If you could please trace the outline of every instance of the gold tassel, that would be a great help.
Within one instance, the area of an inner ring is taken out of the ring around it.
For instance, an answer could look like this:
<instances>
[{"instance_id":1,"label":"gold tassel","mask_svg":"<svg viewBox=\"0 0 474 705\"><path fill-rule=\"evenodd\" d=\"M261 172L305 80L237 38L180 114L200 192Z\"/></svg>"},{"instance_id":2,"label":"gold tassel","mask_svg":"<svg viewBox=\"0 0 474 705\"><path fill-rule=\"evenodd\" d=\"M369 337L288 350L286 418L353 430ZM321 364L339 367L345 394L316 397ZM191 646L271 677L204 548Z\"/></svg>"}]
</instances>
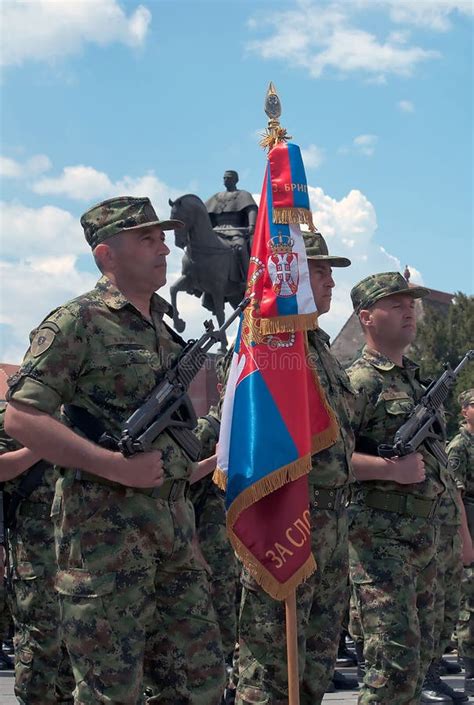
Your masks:
<instances>
[{"instance_id":1,"label":"gold tassel","mask_svg":"<svg viewBox=\"0 0 474 705\"><path fill-rule=\"evenodd\" d=\"M314 225L311 211L305 208L294 208L289 207L285 208L273 208L272 217L273 224L303 224L307 225L311 232L316 232L316 229Z\"/></svg>"},{"instance_id":2,"label":"gold tassel","mask_svg":"<svg viewBox=\"0 0 474 705\"><path fill-rule=\"evenodd\" d=\"M277 123L270 128L271 129L266 129L264 133L261 134L262 138L260 141L260 146L265 149L269 151L277 144L281 142L286 142L293 138L288 134L287 130Z\"/></svg>"},{"instance_id":3,"label":"gold tassel","mask_svg":"<svg viewBox=\"0 0 474 705\"><path fill-rule=\"evenodd\" d=\"M316 312L313 313L292 315L261 319L260 329L261 335L268 335L280 333L290 333L300 331L315 330L318 326L318 316Z\"/></svg>"},{"instance_id":4,"label":"gold tassel","mask_svg":"<svg viewBox=\"0 0 474 705\"><path fill-rule=\"evenodd\" d=\"M259 586L261 586L272 598L280 601L286 599L292 591L296 589L300 583L308 579L317 570L317 565L312 553L305 562L285 583L281 583L261 564L255 561L255 557L231 530L229 530L229 538L234 549L239 559L245 566Z\"/></svg>"},{"instance_id":5,"label":"gold tassel","mask_svg":"<svg viewBox=\"0 0 474 705\"><path fill-rule=\"evenodd\" d=\"M213 482L223 491L225 492L227 487L227 479L228 475L220 467L216 467L212 477Z\"/></svg>"}]
</instances>

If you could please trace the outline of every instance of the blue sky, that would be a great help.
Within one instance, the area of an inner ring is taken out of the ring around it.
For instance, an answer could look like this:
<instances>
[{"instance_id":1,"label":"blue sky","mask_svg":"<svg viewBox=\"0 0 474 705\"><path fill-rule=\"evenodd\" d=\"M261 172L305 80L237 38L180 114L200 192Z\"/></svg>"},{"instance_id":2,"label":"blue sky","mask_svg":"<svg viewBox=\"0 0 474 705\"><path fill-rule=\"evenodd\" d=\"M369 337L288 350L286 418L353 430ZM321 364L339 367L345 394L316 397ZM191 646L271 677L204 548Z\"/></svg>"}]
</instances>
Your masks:
<instances>
[{"instance_id":1,"label":"blue sky","mask_svg":"<svg viewBox=\"0 0 474 705\"><path fill-rule=\"evenodd\" d=\"M464 0L354 0L343 2L220 2L77 0L2 1L2 15L1 228L2 238L1 362L18 362L27 345L27 334L51 308L93 286L97 276L77 218L96 201L118 194L150 195L160 215L168 215L167 199L190 191L205 199L222 187L222 173L228 168L239 170L241 188L260 193L266 158L257 141L266 124L263 103L269 80L275 83L283 105L282 123L303 150L314 217L332 252L350 257L354 266L338 273L333 308L320 324L335 335L350 312L349 289L367 274L411 265L414 279L439 290L473 292L472 138L472 2ZM198 300L183 294L179 305L188 324L186 334L197 336L204 316ZM179 275L181 253L171 244L169 283Z\"/></svg>"}]
</instances>

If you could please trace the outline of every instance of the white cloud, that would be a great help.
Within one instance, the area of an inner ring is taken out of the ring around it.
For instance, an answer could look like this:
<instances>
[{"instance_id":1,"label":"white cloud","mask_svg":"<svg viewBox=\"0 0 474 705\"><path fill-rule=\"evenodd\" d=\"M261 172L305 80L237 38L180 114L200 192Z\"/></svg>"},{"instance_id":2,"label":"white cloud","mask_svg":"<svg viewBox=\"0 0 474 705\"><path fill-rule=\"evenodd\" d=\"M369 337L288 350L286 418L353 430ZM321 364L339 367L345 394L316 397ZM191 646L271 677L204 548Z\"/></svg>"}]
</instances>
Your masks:
<instances>
[{"instance_id":1,"label":"white cloud","mask_svg":"<svg viewBox=\"0 0 474 705\"><path fill-rule=\"evenodd\" d=\"M66 210L49 205L38 208L31 208L18 203L1 203L2 256L9 258L14 258L28 260L50 256L58 257L58 253L75 255L88 251L78 219Z\"/></svg>"},{"instance_id":2,"label":"white cloud","mask_svg":"<svg viewBox=\"0 0 474 705\"><path fill-rule=\"evenodd\" d=\"M26 0L5 0L2 4L2 43L1 64L6 65L20 65L26 60L51 61L63 56L78 53L86 43L94 43L103 46L117 42L133 47L143 45L151 19L151 12L141 4L128 16L116 0Z\"/></svg>"},{"instance_id":3,"label":"white cloud","mask_svg":"<svg viewBox=\"0 0 474 705\"><path fill-rule=\"evenodd\" d=\"M384 82L386 74L409 76L420 63L440 56L437 52L408 44L408 34L399 32L383 37L361 29L354 25L354 16L358 5L315 2L299 0L295 8L287 11L264 12L249 23L250 30L262 32L269 28L266 37L249 42L248 49L266 59L278 59L307 70L313 78L318 78L328 71L335 70L344 76L356 72L362 72L378 82Z\"/></svg>"},{"instance_id":4,"label":"white cloud","mask_svg":"<svg viewBox=\"0 0 474 705\"><path fill-rule=\"evenodd\" d=\"M371 134L361 134L363 135L356 136L353 141L353 145L359 153L365 156L372 156L375 151L375 147L378 141L378 136Z\"/></svg>"},{"instance_id":5,"label":"white cloud","mask_svg":"<svg viewBox=\"0 0 474 705\"><path fill-rule=\"evenodd\" d=\"M168 198L173 199L182 194L175 189L169 187L154 175L152 171L138 178L127 176L113 182L107 174L90 166L82 165L66 166L58 177L40 179L33 184L33 191L42 195L62 195L74 200L82 201L87 205L113 196L129 194L139 196L149 196L156 210L161 216L169 211Z\"/></svg>"},{"instance_id":6,"label":"white cloud","mask_svg":"<svg viewBox=\"0 0 474 705\"><path fill-rule=\"evenodd\" d=\"M413 102L408 100L400 100L397 104L398 108L403 112L408 113L412 113L415 111L415 107Z\"/></svg>"},{"instance_id":7,"label":"white cloud","mask_svg":"<svg viewBox=\"0 0 474 705\"><path fill-rule=\"evenodd\" d=\"M452 26L452 17L457 13L463 15L472 16L474 13L474 5L471 0L380 0L380 4L388 6L391 19L397 23L404 24L408 24L429 29L435 31L448 31ZM372 4L374 0L368 0Z\"/></svg>"},{"instance_id":8,"label":"white cloud","mask_svg":"<svg viewBox=\"0 0 474 705\"><path fill-rule=\"evenodd\" d=\"M63 195L73 199L89 201L107 195L111 192L113 185L108 176L103 172L98 171L92 167L81 165L65 167L61 175L56 178L42 178L33 185L33 189L36 193L44 195L48 194Z\"/></svg>"},{"instance_id":9,"label":"white cloud","mask_svg":"<svg viewBox=\"0 0 474 705\"><path fill-rule=\"evenodd\" d=\"M323 149L311 143L307 148L302 148L301 150L304 166L309 169L314 169L319 168L324 161L325 157L325 154Z\"/></svg>"},{"instance_id":10,"label":"white cloud","mask_svg":"<svg viewBox=\"0 0 474 705\"><path fill-rule=\"evenodd\" d=\"M22 163L11 158L3 156L0 156L0 177L19 179L38 176L40 174L50 169L52 165L48 157L40 154L32 157Z\"/></svg>"},{"instance_id":11,"label":"white cloud","mask_svg":"<svg viewBox=\"0 0 474 705\"><path fill-rule=\"evenodd\" d=\"M350 291L355 284L370 274L387 271L402 271L400 259L378 244L376 239L377 221L375 207L360 190L354 189L338 201L319 188L309 186L309 193L314 222L325 238L330 254L348 257L352 263L348 268L333 268L333 275L336 283L330 312L321 318L321 326L333 336L337 334L349 317L352 311ZM410 265L412 280L418 283L422 280L420 272Z\"/></svg>"}]
</instances>

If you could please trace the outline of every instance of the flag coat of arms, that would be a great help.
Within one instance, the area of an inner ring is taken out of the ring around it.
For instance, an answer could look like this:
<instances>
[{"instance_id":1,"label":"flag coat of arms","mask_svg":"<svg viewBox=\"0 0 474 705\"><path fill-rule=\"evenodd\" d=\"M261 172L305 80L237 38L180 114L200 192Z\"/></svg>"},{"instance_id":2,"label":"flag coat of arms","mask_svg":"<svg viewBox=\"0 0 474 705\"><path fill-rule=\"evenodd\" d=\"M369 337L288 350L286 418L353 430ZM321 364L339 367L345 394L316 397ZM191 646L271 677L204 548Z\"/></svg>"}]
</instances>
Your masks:
<instances>
[{"instance_id":1,"label":"flag coat of arms","mask_svg":"<svg viewBox=\"0 0 474 705\"><path fill-rule=\"evenodd\" d=\"M306 255L300 224L304 223L313 229L305 173L298 145L279 142L269 152L251 255L246 294L251 300L241 317L223 402L216 482L226 489L227 526L230 540L238 556L257 582L275 599L284 599L317 568L311 552L308 474L311 467L311 456L335 442L338 431L337 422L320 386L316 373L308 358L307 330L317 327L317 313L310 285Z\"/></svg>"}]
</instances>

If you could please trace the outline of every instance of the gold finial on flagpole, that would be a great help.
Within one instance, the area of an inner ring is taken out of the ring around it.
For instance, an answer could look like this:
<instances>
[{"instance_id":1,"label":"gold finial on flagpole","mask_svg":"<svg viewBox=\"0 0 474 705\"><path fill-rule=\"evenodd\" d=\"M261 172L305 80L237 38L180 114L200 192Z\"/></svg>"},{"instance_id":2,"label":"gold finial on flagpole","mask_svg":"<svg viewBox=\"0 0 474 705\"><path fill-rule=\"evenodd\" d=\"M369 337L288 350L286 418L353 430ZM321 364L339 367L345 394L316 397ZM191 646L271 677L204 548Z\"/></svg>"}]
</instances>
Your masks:
<instances>
[{"instance_id":1,"label":"gold finial on flagpole","mask_svg":"<svg viewBox=\"0 0 474 705\"><path fill-rule=\"evenodd\" d=\"M267 128L260 143L263 148L270 151L278 142L285 142L292 138L287 134L287 130L281 126L278 118L282 115L281 103L274 84L270 82L265 99L264 108L266 114L269 118Z\"/></svg>"}]
</instances>

